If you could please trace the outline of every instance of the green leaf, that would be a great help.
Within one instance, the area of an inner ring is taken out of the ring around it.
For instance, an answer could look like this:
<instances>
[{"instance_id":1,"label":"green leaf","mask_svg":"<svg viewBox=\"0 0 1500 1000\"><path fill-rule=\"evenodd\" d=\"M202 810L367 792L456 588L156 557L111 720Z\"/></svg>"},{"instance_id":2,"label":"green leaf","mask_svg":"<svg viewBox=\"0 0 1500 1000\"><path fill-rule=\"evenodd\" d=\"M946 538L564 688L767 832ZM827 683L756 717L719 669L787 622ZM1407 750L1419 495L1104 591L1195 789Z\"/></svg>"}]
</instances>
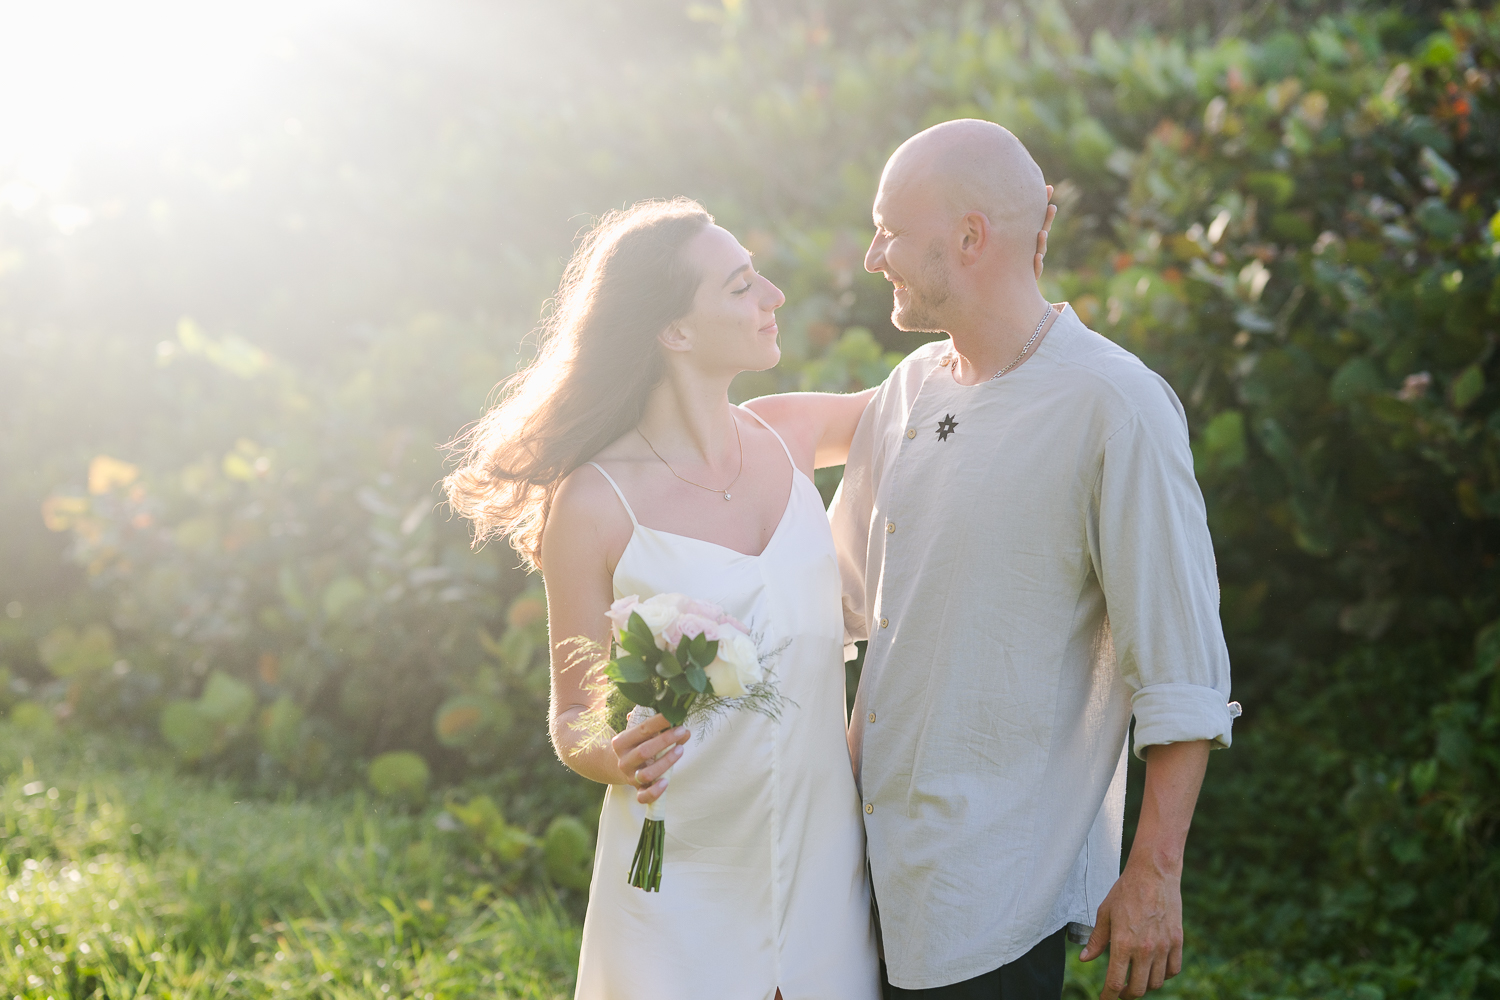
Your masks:
<instances>
[{"instance_id":1,"label":"green leaf","mask_svg":"<svg viewBox=\"0 0 1500 1000\"><path fill-rule=\"evenodd\" d=\"M633 611L629 619L627 628L629 633L649 646L654 647L655 641L651 631L638 612Z\"/></svg>"},{"instance_id":2,"label":"green leaf","mask_svg":"<svg viewBox=\"0 0 1500 1000\"><path fill-rule=\"evenodd\" d=\"M621 683L616 685L617 690L634 705L652 706L656 699L656 688L650 683Z\"/></svg>"},{"instance_id":3,"label":"green leaf","mask_svg":"<svg viewBox=\"0 0 1500 1000\"><path fill-rule=\"evenodd\" d=\"M412 805L419 803L425 795L430 778L430 771L424 759L416 753L408 751L395 751L379 755L370 762L368 776L371 788L380 796Z\"/></svg>"},{"instance_id":4,"label":"green leaf","mask_svg":"<svg viewBox=\"0 0 1500 1000\"><path fill-rule=\"evenodd\" d=\"M203 714L196 702L184 700L176 700L167 705L161 714L160 729L164 738L185 760L196 761L211 751L216 741L217 725Z\"/></svg>"},{"instance_id":5,"label":"green leaf","mask_svg":"<svg viewBox=\"0 0 1500 1000\"><path fill-rule=\"evenodd\" d=\"M1450 392L1453 405L1460 410L1467 408L1483 393L1485 386L1483 373L1477 364L1471 364L1463 370L1451 385Z\"/></svg>"},{"instance_id":6,"label":"green leaf","mask_svg":"<svg viewBox=\"0 0 1500 1000\"><path fill-rule=\"evenodd\" d=\"M1223 471L1235 468L1244 462L1247 455L1243 414L1236 410L1226 410L1216 415L1203 430L1201 451L1204 467L1202 471Z\"/></svg>"},{"instance_id":7,"label":"green leaf","mask_svg":"<svg viewBox=\"0 0 1500 1000\"><path fill-rule=\"evenodd\" d=\"M660 662L656 666L656 673L665 678L670 678L681 674L682 667L678 659L669 651L662 651Z\"/></svg>"},{"instance_id":8,"label":"green leaf","mask_svg":"<svg viewBox=\"0 0 1500 1000\"><path fill-rule=\"evenodd\" d=\"M694 689L684 673L679 673L667 679L668 687L674 692L680 695L690 695L694 693Z\"/></svg>"},{"instance_id":9,"label":"green leaf","mask_svg":"<svg viewBox=\"0 0 1500 1000\"><path fill-rule=\"evenodd\" d=\"M619 675L615 679L634 683L647 682L651 675L651 669L641 658L634 656L626 656L613 661Z\"/></svg>"},{"instance_id":10,"label":"green leaf","mask_svg":"<svg viewBox=\"0 0 1500 1000\"><path fill-rule=\"evenodd\" d=\"M231 729L243 725L250 717L255 707L256 699L254 692L247 684L217 670L209 678L199 704L200 709L204 716L217 725Z\"/></svg>"},{"instance_id":11,"label":"green leaf","mask_svg":"<svg viewBox=\"0 0 1500 1000\"><path fill-rule=\"evenodd\" d=\"M689 656L692 662L705 666L713 661L704 659L708 644L706 637L701 634L692 638L689 643Z\"/></svg>"},{"instance_id":12,"label":"green leaf","mask_svg":"<svg viewBox=\"0 0 1500 1000\"><path fill-rule=\"evenodd\" d=\"M593 856L590 831L586 825L573 816L561 815L553 819L543 838L542 849L545 871L549 879L561 886L579 891L587 891L592 874Z\"/></svg>"},{"instance_id":13,"label":"green leaf","mask_svg":"<svg viewBox=\"0 0 1500 1000\"><path fill-rule=\"evenodd\" d=\"M1443 157L1430 147L1424 147L1419 156L1419 161L1426 176L1434 182L1443 196L1447 197L1459 180L1459 173Z\"/></svg>"},{"instance_id":14,"label":"green leaf","mask_svg":"<svg viewBox=\"0 0 1500 1000\"><path fill-rule=\"evenodd\" d=\"M633 632L628 631L621 634L619 645L629 654L643 659L649 655L650 650L656 649L650 640L643 640Z\"/></svg>"},{"instance_id":15,"label":"green leaf","mask_svg":"<svg viewBox=\"0 0 1500 1000\"><path fill-rule=\"evenodd\" d=\"M688 713L688 703L672 699L662 702L657 706L658 710L668 721L673 726L681 725L685 720Z\"/></svg>"},{"instance_id":16,"label":"green leaf","mask_svg":"<svg viewBox=\"0 0 1500 1000\"><path fill-rule=\"evenodd\" d=\"M696 663L690 663L683 673L692 691L700 694L705 692L708 687L708 681L705 671Z\"/></svg>"},{"instance_id":17,"label":"green leaf","mask_svg":"<svg viewBox=\"0 0 1500 1000\"><path fill-rule=\"evenodd\" d=\"M1383 381L1374 363L1368 358L1362 356L1353 358L1346 362L1336 371L1329 384L1329 395L1334 403L1346 404L1380 391L1384 388Z\"/></svg>"}]
</instances>

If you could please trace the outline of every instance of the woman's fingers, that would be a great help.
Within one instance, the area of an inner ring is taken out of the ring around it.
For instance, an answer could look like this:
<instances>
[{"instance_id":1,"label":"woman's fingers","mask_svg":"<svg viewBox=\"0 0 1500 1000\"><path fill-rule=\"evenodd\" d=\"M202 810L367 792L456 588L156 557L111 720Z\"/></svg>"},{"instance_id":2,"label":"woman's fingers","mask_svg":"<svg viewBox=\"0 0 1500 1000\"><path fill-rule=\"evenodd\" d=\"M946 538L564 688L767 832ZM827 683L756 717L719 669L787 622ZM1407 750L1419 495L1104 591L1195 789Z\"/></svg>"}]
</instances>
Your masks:
<instances>
[{"instance_id":1,"label":"woman's fingers","mask_svg":"<svg viewBox=\"0 0 1500 1000\"><path fill-rule=\"evenodd\" d=\"M686 742L690 734L685 727L677 727L661 731L661 725L651 726L653 719L616 737L615 747L621 771L636 784L640 784L631 777L639 770L651 764L666 751ZM634 729L648 727L658 731L654 733L647 733L645 738L631 744L626 738Z\"/></svg>"},{"instance_id":2,"label":"woman's fingers","mask_svg":"<svg viewBox=\"0 0 1500 1000\"><path fill-rule=\"evenodd\" d=\"M639 723L628 727L613 738L612 745L618 757L623 757L627 752L670 726L666 718L658 713Z\"/></svg>"},{"instance_id":3,"label":"woman's fingers","mask_svg":"<svg viewBox=\"0 0 1500 1000\"><path fill-rule=\"evenodd\" d=\"M654 784L681 758L683 751L682 746L673 746L657 760L647 763L626 774L638 788L646 788Z\"/></svg>"}]
</instances>

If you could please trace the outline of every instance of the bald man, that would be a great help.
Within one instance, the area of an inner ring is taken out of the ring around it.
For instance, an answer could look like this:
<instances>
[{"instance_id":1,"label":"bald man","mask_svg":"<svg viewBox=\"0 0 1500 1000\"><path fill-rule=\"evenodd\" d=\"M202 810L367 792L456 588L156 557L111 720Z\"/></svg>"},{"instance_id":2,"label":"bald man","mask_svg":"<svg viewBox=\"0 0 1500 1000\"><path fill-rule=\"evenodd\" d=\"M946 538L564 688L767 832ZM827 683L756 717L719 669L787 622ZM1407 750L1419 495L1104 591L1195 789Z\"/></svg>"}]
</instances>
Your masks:
<instances>
[{"instance_id":1,"label":"bald man","mask_svg":"<svg viewBox=\"0 0 1500 1000\"><path fill-rule=\"evenodd\" d=\"M1104 998L1141 996L1181 970L1180 882L1184 845L1210 747L1230 744L1229 663L1218 618L1215 564L1181 404L1165 381L1039 291L1040 261L1052 209L1041 171L1014 135L992 123L967 120L936 125L905 142L886 164L874 206L875 233L864 265L894 284L893 322L899 329L947 334L907 357L882 385L862 417L831 515L844 581L847 637L869 642L850 729L882 939L888 997L1055 999L1061 996L1065 935L1085 944L1085 961L1110 951ZM1136 753L1146 760L1145 792L1129 860L1120 870L1127 738L1133 715Z\"/></svg>"}]
</instances>

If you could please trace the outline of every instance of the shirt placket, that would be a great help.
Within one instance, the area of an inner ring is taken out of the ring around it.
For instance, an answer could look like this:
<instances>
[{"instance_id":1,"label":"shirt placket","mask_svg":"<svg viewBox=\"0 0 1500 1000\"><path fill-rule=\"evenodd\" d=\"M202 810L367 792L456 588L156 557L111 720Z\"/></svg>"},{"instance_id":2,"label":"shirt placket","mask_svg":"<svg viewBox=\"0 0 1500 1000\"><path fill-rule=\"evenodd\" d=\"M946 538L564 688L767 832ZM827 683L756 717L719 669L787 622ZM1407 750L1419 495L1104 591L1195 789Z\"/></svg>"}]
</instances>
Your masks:
<instances>
[{"instance_id":1,"label":"shirt placket","mask_svg":"<svg viewBox=\"0 0 1500 1000\"><path fill-rule=\"evenodd\" d=\"M880 512L881 518L871 530L883 531L886 536L881 547L881 585L877 591L876 606L872 609L874 622L867 659L872 651L881 660L883 670L890 645L894 640L898 623L887 613L888 596L891 590L893 549L899 537L905 543L900 522L904 520L907 509L901 502L904 498L898 491L888 488L886 494L888 506ZM945 361L942 367L936 366L924 381L905 416L904 426L898 439L896 457L887 465L886 482L891 483L901 475L901 468L911 450L917 446L919 435L918 412L929 381L937 372L947 374ZM875 703L878 699L878 688L865 706L866 714L864 722L867 730L879 723L881 709ZM874 816L878 791L871 788L862 806L866 816ZM905 602L904 588L897 586L902 595L897 602L898 606Z\"/></svg>"}]
</instances>

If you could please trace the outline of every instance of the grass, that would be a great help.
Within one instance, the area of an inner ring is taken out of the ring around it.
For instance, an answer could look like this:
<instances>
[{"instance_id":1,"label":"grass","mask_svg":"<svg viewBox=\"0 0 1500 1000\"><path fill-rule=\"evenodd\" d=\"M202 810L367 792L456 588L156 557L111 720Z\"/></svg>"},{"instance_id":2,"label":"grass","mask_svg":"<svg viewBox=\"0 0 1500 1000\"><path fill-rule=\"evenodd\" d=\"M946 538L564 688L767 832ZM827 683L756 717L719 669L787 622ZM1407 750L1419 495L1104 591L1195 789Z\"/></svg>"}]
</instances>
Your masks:
<instances>
[{"instance_id":1,"label":"grass","mask_svg":"<svg viewBox=\"0 0 1500 1000\"><path fill-rule=\"evenodd\" d=\"M315 800L240 800L229 786L181 776L168 759L113 742L26 736L0 723L0 1000L252 998L548 998L571 997L580 939L578 899L541 890L514 869L487 868L452 830L439 829L432 811L417 816L394 811L357 793ZM1216 955L1215 915L1190 899L1187 967L1156 996L1202 1000L1367 999L1423 994L1418 976L1403 988L1395 969L1343 967L1336 960L1303 966L1263 950ZM1106 959L1083 965L1070 945L1064 1000L1095 998L1102 988ZM1481 995L1457 987L1451 996Z\"/></svg>"},{"instance_id":2,"label":"grass","mask_svg":"<svg viewBox=\"0 0 1500 1000\"><path fill-rule=\"evenodd\" d=\"M376 998L571 997L581 930L564 902L546 892L511 894L502 879L487 880L430 819L393 813L357 794L320 801L237 801L231 789L174 775L165 761L129 756L100 744L82 750L51 741L29 741L0 725L0 999L129 998Z\"/></svg>"}]
</instances>

